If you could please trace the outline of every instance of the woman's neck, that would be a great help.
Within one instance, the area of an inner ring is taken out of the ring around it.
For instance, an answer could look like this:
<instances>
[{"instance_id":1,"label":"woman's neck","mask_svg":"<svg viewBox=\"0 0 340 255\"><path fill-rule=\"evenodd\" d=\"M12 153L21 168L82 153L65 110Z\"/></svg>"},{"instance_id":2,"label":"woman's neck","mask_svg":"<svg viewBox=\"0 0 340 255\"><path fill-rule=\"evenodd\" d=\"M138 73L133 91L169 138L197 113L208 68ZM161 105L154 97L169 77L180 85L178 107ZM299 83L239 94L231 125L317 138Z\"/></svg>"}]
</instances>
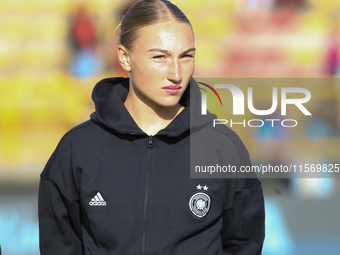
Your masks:
<instances>
[{"instance_id":1,"label":"woman's neck","mask_svg":"<svg viewBox=\"0 0 340 255\"><path fill-rule=\"evenodd\" d=\"M130 90L128 95L124 103L125 106L134 120L141 130L143 130L146 134L150 135L154 135L164 128L169 125L174 118L185 108L181 105L179 103L174 106L164 107L150 101L146 102L140 99L134 92Z\"/></svg>"}]
</instances>

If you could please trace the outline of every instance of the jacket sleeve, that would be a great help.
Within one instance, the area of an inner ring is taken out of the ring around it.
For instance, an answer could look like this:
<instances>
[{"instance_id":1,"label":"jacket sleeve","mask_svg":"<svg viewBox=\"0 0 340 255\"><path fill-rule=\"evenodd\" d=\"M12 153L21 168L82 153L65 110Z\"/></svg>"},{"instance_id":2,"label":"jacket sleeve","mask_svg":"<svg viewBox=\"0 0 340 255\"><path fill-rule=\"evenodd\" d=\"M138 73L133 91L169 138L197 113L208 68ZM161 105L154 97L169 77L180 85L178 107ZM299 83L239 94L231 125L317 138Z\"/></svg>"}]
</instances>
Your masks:
<instances>
[{"instance_id":1,"label":"jacket sleeve","mask_svg":"<svg viewBox=\"0 0 340 255\"><path fill-rule=\"evenodd\" d=\"M83 251L81 239L81 232L79 198L73 176L71 166L71 150L69 145L65 144L59 144L56 150L51 157L41 175L39 190L38 206L39 208L39 231L40 249L41 255L82 255Z\"/></svg>"},{"instance_id":2,"label":"jacket sleeve","mask_svg":"<svg viewBox=\"0 0 340 255\"><path fill-rule=\"evenodd\" d=\"M262 247L265 233L264 228L265 228L264 223L265 218L264 211L264 203L262 187L260 181L257 179L238 179L237 182L247 182L255 186L249 186L238 191L234 195L233 204L231 208L223 211L223 231L222 235L223 249L223 254L228 255L260 255L262 251Z\"/></svg>"}]
</instances>

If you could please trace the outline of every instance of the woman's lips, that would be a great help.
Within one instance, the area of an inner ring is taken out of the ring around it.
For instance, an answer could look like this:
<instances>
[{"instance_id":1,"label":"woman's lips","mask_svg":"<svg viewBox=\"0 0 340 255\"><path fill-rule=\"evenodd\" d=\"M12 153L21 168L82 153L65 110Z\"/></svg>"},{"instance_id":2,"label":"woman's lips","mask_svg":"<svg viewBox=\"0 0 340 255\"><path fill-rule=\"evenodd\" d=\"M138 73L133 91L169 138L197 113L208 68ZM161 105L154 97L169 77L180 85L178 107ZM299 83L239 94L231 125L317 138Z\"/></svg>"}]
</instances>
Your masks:
<instances>
[{"instance_id":1,"label":"woman's lips","mask_svg":"<svg viewBox=\"0 0 340 255\"><path fill-rule=\"evenodd\" d=\"M181 86L175 86L171 85L173 86L168 86L161 88L167 93L173 95L178 94L181 90Z\"/></svg>"}]
</instances>

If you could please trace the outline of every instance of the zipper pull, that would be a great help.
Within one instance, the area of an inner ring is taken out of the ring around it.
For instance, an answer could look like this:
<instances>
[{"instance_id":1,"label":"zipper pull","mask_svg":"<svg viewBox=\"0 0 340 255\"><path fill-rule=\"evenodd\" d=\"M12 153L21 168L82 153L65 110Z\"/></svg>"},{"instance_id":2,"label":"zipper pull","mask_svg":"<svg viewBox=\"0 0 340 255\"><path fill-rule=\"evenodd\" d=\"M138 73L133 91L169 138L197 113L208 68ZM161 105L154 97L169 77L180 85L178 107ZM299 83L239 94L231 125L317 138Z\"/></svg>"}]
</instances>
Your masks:
<instances>
[{"instance_id":1,"label":"zipper pull","mask_svg":"<svg viewBox=\"0 0 340 255\"><path fill-rule=\"evenodd\" d=\"M151 136L149 136L148 145L149 148L152 148L153 146L153 137Z\"/></svg>"}]
</instances>

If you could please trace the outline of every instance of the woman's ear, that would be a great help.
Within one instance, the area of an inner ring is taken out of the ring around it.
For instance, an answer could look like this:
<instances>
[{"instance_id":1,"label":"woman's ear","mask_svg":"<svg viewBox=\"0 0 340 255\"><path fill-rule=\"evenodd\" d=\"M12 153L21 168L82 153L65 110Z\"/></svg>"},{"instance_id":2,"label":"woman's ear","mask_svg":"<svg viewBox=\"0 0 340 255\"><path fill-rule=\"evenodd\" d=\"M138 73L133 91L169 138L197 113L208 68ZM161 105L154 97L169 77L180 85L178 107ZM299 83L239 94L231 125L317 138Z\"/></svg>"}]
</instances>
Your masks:
<instances>
[{"instance_id":1,"label":"woman's ear","mask_svg":"<svg viewBox=\"0 0 340 255\"><path fill-rule=\"evenodd\" d=\"M131 70L130 60L127 48L126 49L123 45L119 45L118 48L118 61L125 71L130 72Z\"/></svg>"}]
</instances>

